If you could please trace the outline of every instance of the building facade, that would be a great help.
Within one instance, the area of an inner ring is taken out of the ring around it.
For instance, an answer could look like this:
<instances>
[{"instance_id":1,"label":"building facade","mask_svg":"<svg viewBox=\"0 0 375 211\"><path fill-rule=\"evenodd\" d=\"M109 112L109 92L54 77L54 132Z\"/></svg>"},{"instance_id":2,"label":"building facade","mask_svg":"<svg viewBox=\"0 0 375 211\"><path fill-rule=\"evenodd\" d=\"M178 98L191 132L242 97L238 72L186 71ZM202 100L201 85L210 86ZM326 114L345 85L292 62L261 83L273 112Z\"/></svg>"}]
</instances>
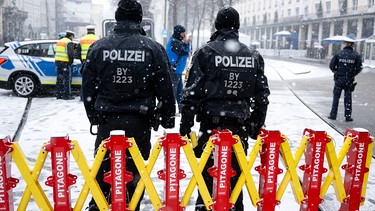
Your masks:
<instances>
[{"instance_id":1,"label":"building facade","mask_svg":"<svg viewBox=\"0 0 375 211\"><path fill-rule=\"evenodd\" d=\"M241 20L241 32L251 35L251 41L255 41L259 42L259 47L267 49L309 49L318 44L323 46L328 56L341 47L337 45L324 45L322 42L323 39L337 35L343 35L358 40L367 38L374 34L374 29L375 9L374 0L265 0L261 1L257 0L238 0L234 6L239 11ZM292 34L289 36L275 36L275 32L288 31ZM363 51L363 44L359 43L356 49L360 52Z\"/></svg>"},{"instance_id":2,"label":"building facade","mask_svg":"<svg viewBox=\"0 0 375 211\"><path fill-rule=\"evenodd\" d=\"M1 42L7 42L19 39L23 39L25 38L24 34L24 30L25 20L27 19L28 15L27 11L23 10L19 5L23 5L23 1L21 0L18 1L14 0L4 0L2 4L2 16L1 14L2 22L2 27L1 36L2 34Z\"/></svg>"},{"instance_id":3,"label":"building facade","mask_svg":"<svg viewBox=\"0 0 375 211\"><path fill-rule=\"evenodd\" d=\"M84 28L86 25L93 24L92 11L92 5L91 0L67 0L63 1L49 0L0 0L0 4L1 8L0 13L0 43L2 46L5 42L16 41L14 40L21 41L27 39L35 40L36 39L53 39L57 38L58 34L66 30L79 31L80 28Z\"/></svg>"}]
</instances>

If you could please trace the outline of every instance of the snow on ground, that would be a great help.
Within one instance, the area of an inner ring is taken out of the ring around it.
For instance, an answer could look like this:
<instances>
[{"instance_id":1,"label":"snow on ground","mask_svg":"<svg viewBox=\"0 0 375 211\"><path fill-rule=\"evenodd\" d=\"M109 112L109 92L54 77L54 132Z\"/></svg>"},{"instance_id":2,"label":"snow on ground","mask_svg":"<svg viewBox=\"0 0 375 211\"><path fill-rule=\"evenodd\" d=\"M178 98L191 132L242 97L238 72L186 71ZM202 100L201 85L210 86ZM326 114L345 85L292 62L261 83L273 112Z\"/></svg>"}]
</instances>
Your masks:
<instances>
[{"instance_id":1,"label":"snow on ground","mask_svg":"<svg viewBox=\"0 0 375 211\"><path fill-rule=\"evenodd\" d=\"M292 93L281 80L274 67L286 77L318 77L328 73L315 66L266 59L266 73L268 77L271 91L270 102L266 124L266 130L278 130L287 136L293 153L297 150L305 128L326 132L333 137L337 153L341 148L344 138L331 128L296 99ZM71 101L56 100L52 97L34 98L28 119L19 141L22 149L28 160L31 169L43 143L47 142L53 137L69 135L71 140L77 140L83 151L86 159L91 167L93 159L95 137L89 133L89 125L82 102L77 98ZM26 99L16 97L12 95L11 91L0 90L0 106L1 122L0 137L12 136L16 130L26 103ZM276 211L299 210L299 205L295 202L292 190L289 185L281 200L281 204L276 207ZM47 177L51 175L51 168L50 157L48 157L40 176L39 181L52 204L53 193L52 188L44 185ZM375 187L375 178L370 176L365 204L360 210L375 210L375 192L370 190ZM161 198L163 197L163 182L157 178L156 172L164 168L164 160L162 152L151 175L153 181ZM336 198L333 187L330 187L325 197L324 206L326 211L337 211L340 205ZM189 166L183 153L181 167L187 175L186 179L181 180L181 191L186 187L191 174ZM73 206L83 185L83 180L78 178L76 184L71 187L71 197ZM13 189L16 206L18 204L26 185L23 180ZM71 174L80 176L80 172L72 156L69 163ZM151 202L146 194L140 210L154 210ZM257 210L251 203L246 188L244 188L246 210ZM152 144L165 132L161 127L158 132L153 132L152 139ZM193 195L186 210L194 210L196 190ZM12 176L17 178L22 179L16 166L12 164ZM39 210L35 202L31 200L27 210ZM176 117L176 128L168 131L178 132L180 117ZM252 173L256 183L259 178L259 174L253 168ZM371 163L370 175L375 171L375 164ZM193 131L198 131L198 123L193 127ZM278 178L279 184L284 174L280 174ZM259 165L259 158L254 165ZM299 171L300 178L304 172ZM304 164L302 159L298 165ZM86 204L92 196L89 195ZM301 75L301 71L307 74ZM279 167L283 167L281 162Z\"/></svg>"}]
</instances>

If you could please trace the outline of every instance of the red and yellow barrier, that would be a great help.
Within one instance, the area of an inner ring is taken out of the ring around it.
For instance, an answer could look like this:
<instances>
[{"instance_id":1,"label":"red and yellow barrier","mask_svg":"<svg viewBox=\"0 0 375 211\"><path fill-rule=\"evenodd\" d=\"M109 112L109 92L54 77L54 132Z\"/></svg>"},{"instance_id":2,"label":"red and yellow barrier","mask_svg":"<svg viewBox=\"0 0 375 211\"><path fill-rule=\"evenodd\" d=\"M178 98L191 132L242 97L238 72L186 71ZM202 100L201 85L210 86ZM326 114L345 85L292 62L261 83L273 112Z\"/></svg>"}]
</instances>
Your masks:
<instances>
[{"instance_id":1,"label":"red and yellow barrier","mask_svg":"<svg viewBox=\"0 0 375 211\"><path fill-rule=\"evenodd\" d=\"M207 209L222 211L230 209L236 201L244 185L253 205L260 211L264 210L271 211L280 203L287 187L291 186L296 201L300 206L300 211L316 211L331 184L333 185L337 199L341 203L340 211L357 210L364 203L374 141L367 130L348 129L345 134L344 144L337 155L331 137L324 132L305 129L300 144L293 156L287 137L278 131L262 130L247 156L238 136L232 134L229 130L215 131L208 141L200 159L196 158L193 151L194 136L190 136L192 140L175 133L166 134L157 140L148 160L144 162L134 139L126 137L124 132L114 131L109 138L103 141L98 150L91 168L89 166L77 141L71 140L67 137L54 137L47 143L42 146L32 170L18 143L12 143L9 136L0 140L0 210L14 211L12 190L19 181L11 177L10 164L15 163L27 185L19 204L17 210L26 210L32 196L40 210L82 210L89 193L93 196L100 210L134 210L142 193L146 189L155 210L184 210L197 186ZM105 181L112 185L111 206L106 200L95 178L107 149L111 153L111 171L105 175ZM126 150L132 156L141 177L130 204L126 204L126 183L132 181L132 174L126 170ZM69 173L69 162L70 154L74 158L85 182L73 208L70 197L71 184L75 184L77 176ZM53 206L39 183L39 176L49 153L51 154L52 176L48 177L45 183L53 189ZM150 176L162 149L164 149L165 168L157 172L158 178L164 181L164 194L161 199ZM201 173L212 153L214 158L214 165L208 171L214 179L213 195L210 195ZM234 189L230 191L229 180L235 173L231 166L231 159L237 159L242 172ZM186 178L185 170L181 170L181 147L190 166L191 178ZM254 168L259 174L258 189L250 171ZM180 187L181 179L189 179L188 187ZM303 178L299 178L298 169L303 172ZM297 166L304 155L304 164ZM258 157L260 165L253 167ZM278 179L279 174L284 174L280 183ZM285 170L278 165L282 161ZM340 168L346 173L343 177ZM345 157L347 163L343 164Z\"/></svg>"}]
</instances>

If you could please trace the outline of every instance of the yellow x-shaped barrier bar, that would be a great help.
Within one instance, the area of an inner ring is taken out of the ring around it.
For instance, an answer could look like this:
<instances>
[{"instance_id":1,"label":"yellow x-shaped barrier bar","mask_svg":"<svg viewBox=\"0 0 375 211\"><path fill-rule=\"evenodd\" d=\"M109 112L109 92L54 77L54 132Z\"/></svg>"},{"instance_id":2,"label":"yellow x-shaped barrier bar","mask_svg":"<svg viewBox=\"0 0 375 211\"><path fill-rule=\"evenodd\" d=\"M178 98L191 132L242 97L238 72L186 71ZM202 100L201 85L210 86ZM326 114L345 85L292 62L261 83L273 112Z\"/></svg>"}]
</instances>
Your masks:
<instances>
[{"instance_id":1,"label":"yellow x-shaped barrier bar","mask_svg":"<svg viewBox=\"0 0 375 211\"><path fill-rule=\"evenodd\" d=\"M150 175L161 149L161 146L159 146L160 141L159 139L153 150L150 159L149 165L146 165L134 139L135 138L127 138L133 145L128 149L137 168L139 172L141 179L138 183L135 192L129 205L129 210L134 210L136 207L142 193L145 188L148 194L153 205L155 210L159 210L163 205L154 185L151 180Z\"/></svg>"},{"instance_id":2,"label":"yellow x-shaped barrier bar","mask_svg":"<svg viewBox=\"0 0 375 211\"><path fill-rule=\"evenodd\" d=\"M374 145L374 143L375 137L372 137L372 142L369 144L368 149L366 164L366 168L370 169L371 162L373 153ZM362 187L361 197L365 198L366 194L367 187L369 175L370 170L364 174L363 186ZM364 204L364 200L362 203L361 201L361 206L365 205Z\"/></svg>"},{"instance_id":3,"label":"yellow x-shaped barrier bar","mask_svg":"<svg viewBox=\"0 0 375 211\"><path fill-rule=\"evenodd\" d=\"M152 171L159 155L162 149L162 146L160 145L161 139L159 138L154 146L152 151L148 160L148 163L145 168L149 176ZM142 193L145 188L145 183L142 178L138 183L131 201L130 201L129 205L129 209L134 210L136 207L140 199ZM156 208L160 208L162 206L160 202L156 202ZM146 182L148 183L147 177L145 178Z\"/></svg>"},{"instance_id":4,"label":"yellow x-shaped barrier bar","mask_svg":"<svg viewBox=\"0 0 375 211\"><path fill-rule=\"evenodd\" d=\"M94 159L92 169L89 168L87 161L77 141L72 141L71 144L75 147L70 151L75 160L78 166L85 181L76 203L73 210L76 211L80 211L82 210L90 189L93 197L99 209L104 211L109 210L109 205L95 178L105 155L107 151L107 149L103 147L104 142L102 142L98 149L97 153Z\"/></svg>"},{"instance_id":5,"label":"yellow x-shaped barrier bar","mask_svg":"<svg viewBox=\"0 0 375 211\"><path fill-rule=\"evenodd\" d=\"M342 177L340 171L340 167L345 157L348 152L353 140L352 136L347 136L342 147L337 157L334 145L331 140L327 145L326 151L327 157L327 161L329 165L330 170L326 178L323 183L320 195L321 198L323 198L327 191L329 187L332 182L335 191L337 200L342 203L346 197L346 194L344 186ZM374 145L374 142L371 142L368 147L366 162L366 168L370 169L370 167ZM369 172L366 172L364 175L362 190L361 195L364 198L366 194L366 190L368 181ZM362 207L364 202L362 202L361 205Z\"/></svg>"},{"instance_id":6,"label":"yellow x-shaped barrier bar","mask_svg":"<svg viewBox=\"0 0 375 211\"><path fill-rule=\"evenodd\" d=\"M276 199L280 201L289 183L291 185L294 195L296 202L300 205L304 197L302 187L300 183L300 180L297 173L297 167L300 160L305 150L308 143L308 136L303 136L302 140L295 154L294 159L290 147L289 142L286 136L282 135L285 141L281 143L281 155L284 161L284 164L286 168L286 172L281 182L277 191Z\"/></svg>"},{"instance_id":7,"label":"yellow x-shaped barrier bar","mask_svg":"<svg viewBox=\"0 0 375 211\"><path fill-rule=\"evenodd\" d=\"M38 181L39 176L41 172L48 154L43 145L39 153L33 169L30 169L27 160L18 143L16 142L11 145L13 149L10 153L22 176L27 185L17 210L26 210L32 195L38 206L42 210L53 210L52 206ZM85 182L73 210L76 211L83 210L84 203L90 191L100 210L105 211L111 209L101 190L95 178L105 155L107 151L102 142L95 157L92 168L90 169L86 159L77 141L71 141L73 148L71 152L81 172ZM153 169L162 149L160 143L162 139L158 139L154 147L146 164L134 139L128 138L132 145L128 149L140 174L141 178L138 184L132 199L129 204L129 209L134 211L144 190L146 189L155 210L159 210L163 205L150 176ZM197 186L207 209L210 209L213 201L203 178L202 173L214 147L211 136L200 158L196 159L193 149L194 140L183 137L190 144L186 144L182 147L191 168L193 175L180 202L181 207L186 207L196 186ZM241 170L241 174L229 199L231 203L235 203L245 184L253 205L256 207L260 199L251 171L254 164L262 147L263 141L259 135L247 159L247 157L239 137L235 134L233 137L238 141L233 146L233 150L235 154ZM285 165L286 171L277 191L276 199L280 201L289 183L290 183L297 203L301 205L304 196L297 172L297 166L308 144L309 136L303 136L299 146L293 157L287 137L282 135L285 141L281 143L280 148L281 155ZM321 188L320 197L323 198L331 184L333 184L336 195L338 201L342 202L346 197L343 181L340 171L340 167L353 141L352 137L347 136L342 147L337 157L332 138L329 136L330 141L326 145L326 155L329 168L329 172L324 181ZM366 163L366 167L370 168L374 141L369 144ZM369 172L364 174L364 184L362 188L361 196L365 198Z\"/></svg>"},{"instance_id":8,"label":"yellow x-shaped barrier bar","mask_svg":"<svg viewBox=\"0 0 375 211\"><path fill-rule=\"evenodd\" d=\"M344 143L337 157L335 149L333 142L331 137L331 141L327 143L326 148L326 156L330 169L322 185L321 190L320 196L322 199L325 195L329 187L332 183L335 191L337 200L341 203L343 202L343 201L346 197L345 189L344 189L342 177L340 171L340 167L352 143L352 137L348 136L344 141Z\"/></svg>"},{"instance_id":9,"label":"yellow x-shaped barrier bar","mask_svg":"<svg viewBox=\"0 0 375 211\"><path fill-rule=\"evenodd\" d=\"M186 207L196 186L197 185L207 210L210 210L210 206L212 205L213 201L204 180L202 174L201 174L209 158L214 146L211 136L208 142L207 142L203 152L200 159L198 164L197 158L196 158L191 144L187 144L183 146L183 149L192 171L193 175L188 185L180 203L181 206Z\"/></svg>"},{"instance_id":10,"label":"yellow x-shaped barrier bar","mask_svg":"<svg viewBox=\"0 0 375 211\"><path fill-rule=\"evenodd\" d=\"M242 145L240 138L236 135L232 137L237 139L237 143L233 145L233 148L241 170L241 174L232 192L230 199L231 203L235 204L240 193L246 182L246 187L251 199L253 206L257 207L256 203L260 201L260 198L252 176L251 171L253 165L261 149L262 145L262 141L259 135L249 155L249 161L246 157L246 154Z\"/></svg>"},{"instance_id":11,"label":"yellow x-shaped barrier bar","mask_svg":"<svg viewBox=\"0 0 375 211\"><path fill-rule=\"evenodd\" d=\"M40 184L38 180L40 174L46 159L48 152L42 148L39 153L33 170L30 170L26 157L20 147L17 141L12 144L13 151L10 154L14 162L17 166L21 174L27 185L26 187L20 203L17 209L20 211L27 210L27 206L31 196L33 196L38 206L42 210L53 210L53 208Z\"/></svg>"}]
</instances>

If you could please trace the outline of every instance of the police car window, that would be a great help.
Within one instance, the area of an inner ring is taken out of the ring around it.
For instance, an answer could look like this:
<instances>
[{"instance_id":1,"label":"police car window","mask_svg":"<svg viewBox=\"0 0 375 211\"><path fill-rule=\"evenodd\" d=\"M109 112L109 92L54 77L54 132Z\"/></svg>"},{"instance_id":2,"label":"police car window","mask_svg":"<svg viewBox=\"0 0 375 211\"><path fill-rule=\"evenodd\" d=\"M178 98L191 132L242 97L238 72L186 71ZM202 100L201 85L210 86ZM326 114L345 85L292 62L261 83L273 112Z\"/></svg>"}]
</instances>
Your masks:
<instances>
[{"instance_id":1,"label":"police car window","mask_svg":"<svg viewBox=\"0 0 375 211\"><path fill-rule=\"evenodd\" d=\"M41 43L40 46L41 52L41 56L44 57L50 57L50 58L54 57L54 52L53 47L54 43Z\"/></svg>"},{"instance_id":2,"label":"police car window","mask_svg":"<svg viewBox=\"0 0 375 211\"><path fill-rule=\"evenodd\" d=\"M53 43L50 47L48 53L48 55L53 55L54 57L56 50L56 43Z\"/></svg>"},{"instance_id":3,"label":"police car window","mask_svg":"<svg viewBox=\"0 0 375 211\"><path fill-rule=\"evenodd\" d=\"M28 45L24 45L18 48L17 48L15 52L18 54L20 54L30 56L40 56L41 54L40 50L40 46L37 44L26 44Z\"/></svg>"}]
</instances>

